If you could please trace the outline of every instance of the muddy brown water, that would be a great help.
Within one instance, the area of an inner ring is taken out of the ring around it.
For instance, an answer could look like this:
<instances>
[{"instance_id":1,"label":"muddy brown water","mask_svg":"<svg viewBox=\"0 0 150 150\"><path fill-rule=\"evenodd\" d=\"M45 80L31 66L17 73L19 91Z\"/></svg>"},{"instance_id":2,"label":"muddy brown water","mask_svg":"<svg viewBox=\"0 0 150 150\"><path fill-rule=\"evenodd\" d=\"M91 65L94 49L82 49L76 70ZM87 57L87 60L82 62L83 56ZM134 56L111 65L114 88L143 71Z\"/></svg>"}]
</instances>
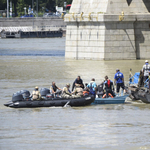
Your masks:
<instances>
[{"instance_id":1,"label":"muddy brown water","mask_svg":"<svg viewBox=\"0 0 150 150\"><path fill-rule=\"evenodd\" d=\"M136 102L129 102L124 104L114 105L100 105L75 108L68 107L64 108L54 108L15 109L4 107L3 104L11 99L13 93L23 89L28 89L31 93L36 84L40 88L44 87L48 88L54 80L58 86L62 88L67 83L71 84L78 75L80 75L85 83L91 81L89 80L94 77L98 85L103 79L106 74L113 80L116 68L119 68L124 74L126 82L129 77L129 69L132 68L134 73L139 71L142 67L144 60L134 60L104 61L76 60L65 60L64 56L65 44L65 38L58 38L54 39L0 39L0 96L1 94L0 103L0 149L4 150L5 149L9 150L16 149L31 150L35 149L38 150L42 149L46 150L53 149L100 149L125 149L129 150L144 149L150 149L150 105L141 103L140 101Z\"/></svg>"}]
</instances>

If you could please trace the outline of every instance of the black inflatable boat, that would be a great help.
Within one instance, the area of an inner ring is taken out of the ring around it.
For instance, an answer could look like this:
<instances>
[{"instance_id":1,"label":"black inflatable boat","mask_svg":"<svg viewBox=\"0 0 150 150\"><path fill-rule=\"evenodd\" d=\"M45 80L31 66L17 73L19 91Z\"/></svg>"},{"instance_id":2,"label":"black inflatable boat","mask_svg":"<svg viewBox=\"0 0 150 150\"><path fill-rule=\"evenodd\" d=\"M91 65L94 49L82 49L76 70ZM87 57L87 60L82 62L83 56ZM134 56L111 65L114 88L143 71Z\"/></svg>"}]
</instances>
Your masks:
<instances>
[{"instance_id":1,"label":"black inflatable boat","mask_svg":"<svg viewBox=\"0 0 150 150\"><path fill-rule=\"evenodd\" d=\"M136 100L140 100L145 103L150 103L150 94L149 89L142 87L139 88L135 87L130 87L128 88L130 92L131 93L130 98L135 101Z\"/></svg>"},{"instance_id":2,"label":"black inflatable boat","mask_svg":"<svg viewBox=\"0 0 150 150\"><path fill-rule=\"evenodd\" d=\"M5 106L15 108L27 108L44 107L65 107L63 106L68 105L72 107L76 107L90 105L93 101L94 103L95 97L92 95L88 95L81 98L70 99L66 99L62 98L58 95L59 96L55 95L55 97L51 94L50 93L49 89L43 88L40 91L42 98L42 100L35 100L33 101L30 96L30 92L26 90L22 90L17 92L18 93L14 93L12 97L12 101L7 102L9 103L4 104Z\"/></svg>"}]
</instances>

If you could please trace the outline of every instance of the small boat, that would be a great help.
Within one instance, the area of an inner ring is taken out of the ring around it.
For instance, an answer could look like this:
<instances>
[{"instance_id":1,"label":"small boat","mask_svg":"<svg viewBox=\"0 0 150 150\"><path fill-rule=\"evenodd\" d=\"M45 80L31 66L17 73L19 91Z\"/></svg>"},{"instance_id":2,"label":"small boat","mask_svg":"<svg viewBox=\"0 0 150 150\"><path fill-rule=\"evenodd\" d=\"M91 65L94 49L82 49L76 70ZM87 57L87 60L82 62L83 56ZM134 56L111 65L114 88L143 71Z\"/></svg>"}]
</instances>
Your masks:
<instances>
[{"instance_id":1,"label":"small boat","mask_svg":"<svg viewBox=\"0 0 150 150\"><path fill-rule=\"evenodd\" d=\"M145 88L141 88L143 89L139 89L138 92L138 96L141 101L148 104L149 102L150 104L150 92Z\"/></svg>"},{"instance_id":2,"label":"small boat","mask_svg":"<svg viewBox=\"0 0 150 150\"><path fill-rule=\"evenodd\" d=\"M45 107L63 107L67 105L71 106L72 107L86 106L92 104L90 103L94 102L95 98L93 95L89 95L79 98L67 99L59 97L60 96L52 97L54 96L50 94L49 89L43 88L40 92L42 96L42 100L35 100L33 101L30 96L30 92L26 90L22 90L17 92L18 93L14 93L12 97L12 101L10 101L3 106L5 106L13 108L28 108Z\"/></svg>"},{"instance_id":3,"label":"small boat","mask_svg":"<svg viewBox=\"0 0 150 150\"><path fill-rule=\"evenodd\" d=\"M125 96L120 96L112 98L111 97L107 98L95 98L95 100L92 104L92 105L101 104L122 104L126 101L124 100L130 95L123 95Z\"/></svg>"},{"instance_id":4,"label":"small boat","mask_svg":"<svg viewBox=\"0 0 150 150\"><path fill-rule=\"evenodd\" d=\"M132 76L129 81L129 83L128 92L130 93L129 97L134 101L136 100L140 100L145 103L150 103L150 93L149 84L148 86L149 81L148 79L145 81L143 85L141 85L140 81L138 86L138 80L140 76L141 71L140 73L138 72L136 73L133 75ZM131 80L134 79L133 81Z\"/></svg>"}]
</instances>

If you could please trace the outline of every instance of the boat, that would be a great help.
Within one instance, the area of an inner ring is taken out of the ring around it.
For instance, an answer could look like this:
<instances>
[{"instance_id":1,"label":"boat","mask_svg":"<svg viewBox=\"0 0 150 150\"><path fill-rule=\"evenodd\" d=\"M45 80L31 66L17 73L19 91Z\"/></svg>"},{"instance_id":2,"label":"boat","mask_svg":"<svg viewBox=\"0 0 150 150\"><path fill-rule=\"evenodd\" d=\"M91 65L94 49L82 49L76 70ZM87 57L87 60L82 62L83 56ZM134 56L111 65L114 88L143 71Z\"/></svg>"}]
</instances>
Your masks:
<instances>
[{"instance_id":1,"label":"boat","mask_svg":"<svg viewBox=\"0 0 150 150\"><path fill-rule=\"evenodd\" d=\"M88 95L80 98L76 98L68 99L59 97L61 96L56 95L55 97L51 94L50 93L49 89L44 88L40 91L42 98L42 100L34 100L34 102L30 96L30 92L26 90L22 90L17 92L13 94L12 99L12 100L5 104L3 105L5 106L13 108L28 108L45 107L63 107L67 105L68 105L72 107L86 106L92 104L90 103L94 102L95 98L93 95Z\"/></svg>"},{"instance_id":2,"label":"boat","mask_svg":"<svg viewBox=\"0 0 150 150\"><path fill-rule=\"evenodd\" d=\"M112 98L111 97L107 98L95 98L95 100L92 104L92 105L101 104L123 104L124 103L126 99L129 95L123 95L125 96L120 96Z\"/></svg>"},{"instance_id":3,"label":"boat","mask_svg":"<svg viewBox=\"0 0 150 150\"><path fill-rule=\"evenodd\" d=\"M138 91L138 96L141 101L148 104L149 102L150 104L150 93L148 89L146 88L140 88L136 91Z\"/></svg>"},{"instance_id":4,"label":"boat","mask_svg":"<svg viewBox=\"0 0 150 150\"><path fill-rule=\"evenodd\" d=\"M140 73L138 72L133 75L132 76L129 81L129 85L128 90L130 93L129 97L134 101L136 100L140 100L145 103L150 103L150 91L148 83L149 82L148 78L144 83L144 85L140 86L142 85L138 85L138 80L140 76ZM134 79L133 81L131 80Z\"/></svg>"}]
</instances>

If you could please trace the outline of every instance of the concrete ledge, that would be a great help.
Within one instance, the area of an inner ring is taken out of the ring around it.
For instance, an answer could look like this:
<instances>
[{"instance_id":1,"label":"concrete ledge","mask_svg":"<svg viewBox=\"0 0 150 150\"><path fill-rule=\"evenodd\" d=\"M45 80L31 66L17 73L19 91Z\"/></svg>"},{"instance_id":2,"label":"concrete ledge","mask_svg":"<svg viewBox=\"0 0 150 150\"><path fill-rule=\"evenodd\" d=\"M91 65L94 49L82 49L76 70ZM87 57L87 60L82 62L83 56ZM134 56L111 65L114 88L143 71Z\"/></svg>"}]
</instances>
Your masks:
<instances>
[{"instance_id":1,"label":"concrete ledge","mask_svg":"<svg viewBox=\"0 0 150 150\"><path fill-rule=\"evenodd\" d=\"M111 14L107 15L109 14L91 14L89 19L89 14L83 14L82 18L81 15L82 14L76 14L75 13L74 18L72 14L69 14L65 15L65 21L66 23L75 22L127 22L132 21L130 22L139 21L146 21L150 20L150 14L146 14L148 13L144 14L140 14L128 15L124 15L124 19L121 21L119 21L119 15L122 15L120 14L115 14L109 15Z\"/></svg>"}]
</instances>

